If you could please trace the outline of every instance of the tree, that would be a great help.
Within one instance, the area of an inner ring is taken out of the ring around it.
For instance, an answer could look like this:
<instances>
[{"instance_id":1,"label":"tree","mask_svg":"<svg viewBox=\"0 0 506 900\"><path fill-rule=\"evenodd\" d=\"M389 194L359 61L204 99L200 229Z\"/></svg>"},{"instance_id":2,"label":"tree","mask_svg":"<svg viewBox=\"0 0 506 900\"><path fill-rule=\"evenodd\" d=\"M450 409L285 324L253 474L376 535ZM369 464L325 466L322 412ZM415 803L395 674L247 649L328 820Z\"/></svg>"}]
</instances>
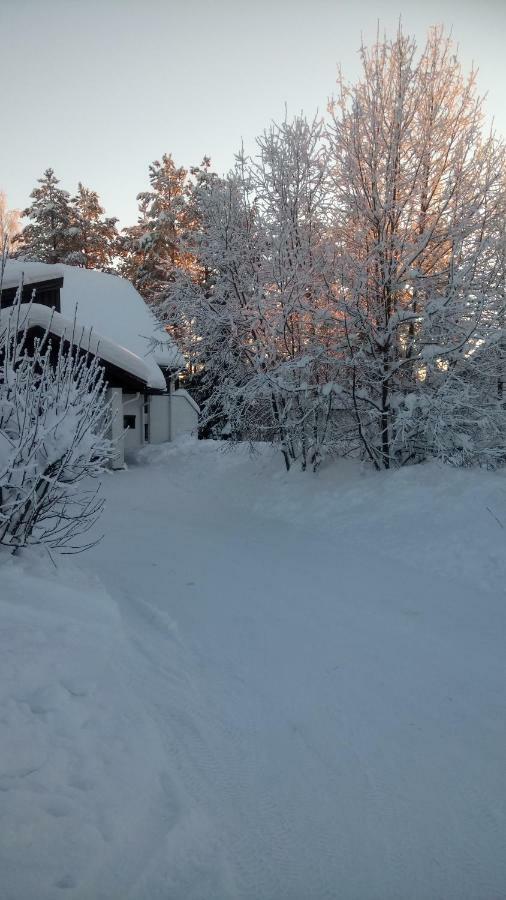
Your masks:
<instances>
[{"instance_id":1,"label":"tree","mask_svg":"<svg viewBox=\"0 0 506 900\"><path fill-rule=\"evenodd\" d=\"M22 212L23 217L29 217L31 221L19 234L18 252L27 258L50 264L65 263L70 259L73 249L69 231L71 223L71 210L68 192L58 187L59 183L52 168L48 168L38 182L40 186L31 192L32 204Z\"/></svg>"},{"instance_id":2,"label":"tree","mask_svg":"<svg viewBox=\"0 0 506 900\"><path fill-rule=\"evenodd\" d=\"M273 413L282 430L289 460L301 459L303 468L309 463L315 468L334 442L332 412L334 397L328 387L334 380L335 362L328 350L331 330L335 327L332 316L332 268L326 240L329 188L328 150L323 141L324 122L318 118L309 121L301 114L292 120L273 125L257 139L257 155L248 163L249 177L261 219L265 242L264 277L264 312L262 329L266 335L264 371L268 376L272 391Z\"/></svg>"},{"instance_id":3,"label":"tree","mask_svg":"<svg viewBox=\"0 0 506 900\"><path fill-rule=\"evenodd\" d=\"M440 420L458 446L460 428L452 415L459 390L471 431L483 438L478 407L467 402L469 360L484 327L489 331L498 325L493 309L497 293L499 220L501 215L504 150L493 134L483 134L483 101L476 95L474 71L465 79L450 41L440 29L433 29L419 58L414 41L399 31L395 39L361 49L363 78L351 87L340 77L338 98L331 106L332 118L329 141L333 170L333 239L339 249L339 268L336 274L336 314L342 322L341 379L364 451L378 468L419 458L430 452L433 428L427 413L432 408L446 409Z\"/></svg>"},{"instance_id":4,"label":"tree","mask_svg":"<svg viewBox=\"0 0 506 900\"><path fill-rule=\"evenodd\" d=\"M188 173L186 169L176 167L171 155L163 154L161 161L155 160L149 167L149 178L151 190L138 194L139 214L137 225L124 229L120 246L122 258L120 272L131 281L147 301L155 306L163 301L167 285L172 281L178 269L186 269L192 262L180 249L180 236L189 224L187 214L188 186Z\"/></svg>"},{"instance_id":5,"label":"tree","mask_svg":"<svg viewBox=\"0 0 506 900\"><path fill-rule=\"evenodd\" d=\"M224 178L198 178L192 190L191 208L200 227L186 233L185 250L197 260L198 278L192 270L178 269L168 286L159 312L173 333L182 337L182 344L200 384L200 401L204 403L204 426L213 434L221 434L224 428L235 436L245 432L244 416L238 409L242 403L242 391L247 379L247 355L251 334L252 305L260 288L259 267L255 264L261 253L257 240L255 211L250 206L247 186L237 173Z\"/></svg>"},{"instance_id":6,"label":"tree","mask_svg":"<svg viewBox=\"0 0 506 900\"><path fill-rule=\"evenodd\" d=\"M0 234L7 245L11 246L14 238L21 230L19 210L13 210L8 208L7 196L4 192L0 190Z\"/></svg>"},{"instance_id":7,"label":"tree","mask_svg":"<svg viewBox=\"0 0 506 900\"><path fill-rule=\"evenodd\" d=\"M85 187L79 181L77 193L70 201L70 218L68 230L69 252L66 261L73 265L105 271L110 270L117 252L118 233L116 226L118 219L114 217L105 217L103 208L100 204L99 198L97 193Z\"/></svg>"},{"instance_id":8,"label":"tree","mask_svg":"<svg viewBox=\"0 0 506 900\"><path fill-rule=\"evenodd\" d=\"M190 205L198 226L188 233L187 252L195 258L199 279L187 273L174 278L163 309L170 323L181 331L190 322L188 351L204 388L204 421L228 436L269 439L279 444L288 469L296 458L317 466L329 428L331 399L322 389L328 378L328 360L321 339L329 296L323 240L327 170L325 149L321 142L322 123L301 118L273 127L258 139L258 153L254 160L239 154L235 171L223 180L200 173L192 189Z\"/></svg>"},{"instance_id":9,"label":"tree","mask_svg":"<svg viewBox=\"0 0 506 900\"><path fill-rule=\"evenodd\" d=\"M200 383L204 422L215 433L234 439L268 439L279 445L288 469L296 459L316 469L326 452L360 453L379 469L436 456L459 464L504 458L505 282L504 220L506 206L504 148L494 135L483 132L483 103L476 94L474 71L465 79L450 42L440 29L433 29L420 55L413 40L402 34L362 50L363 76L354 86L341 79L328 124L299 117L273 126L258 139L255 157L238 156L235 170L225 178L210 177L204 172L187 186L184 202L187 229L178 229L177 258L193 260L190 266L165 267L171 276L153 292L166 321L183 342Z\"/></svg>"}]
</instances>

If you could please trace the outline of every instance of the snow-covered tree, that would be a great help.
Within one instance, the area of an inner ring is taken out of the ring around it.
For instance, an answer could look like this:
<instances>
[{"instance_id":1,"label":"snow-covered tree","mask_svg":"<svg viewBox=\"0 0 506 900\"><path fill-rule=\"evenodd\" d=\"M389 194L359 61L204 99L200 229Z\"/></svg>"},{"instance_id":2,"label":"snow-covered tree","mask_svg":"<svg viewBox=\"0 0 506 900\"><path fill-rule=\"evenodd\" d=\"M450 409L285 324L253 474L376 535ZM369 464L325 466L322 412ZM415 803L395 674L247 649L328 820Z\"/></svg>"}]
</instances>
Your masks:
<instances>
[{"instance_id":1,"label":"snow-covered tree","mask_svg":"<svg viewBox=\"0 0 506 900\"><path fill-rule=\"evenodd\" d=\"M70 201L70 219L68 231L69 246L68 263L86 268L98 269L104 271L110 270L117 252L118 231L116 227L117 217L106 217L97 193L85 187L79 181L77 193Z\"/></svg>"},{"instance_id":2,"label":"snow-covered tree","mask_svg":"<svg viewBox=\"0 0 506 900\"><path fill-rule=\"evenodd\" d=\"M40 187L35 188L31 195L33 202L22 214L31 220L13 242L18 254L30 259L48 263L62 263L107 271L111 268L118 251L118 233L116 227L117 218L106 217L97 193L85 187L79 181L77 193L71 198L68 192L58 187L59 182L52 169L48 169L39 181Z\"/></svg>"},{"instance_id":3,"label":"snow-covered tree","mask_svg":"<svg viewBox=\"0 0 506 900\"><path fill-rule=\"evenodd\" d=\"M181 233L188 227L187 205L188 197L188 173L186 169L176 167L171 155L163 154L161 161L155 160L149 167L150 190L140 193L137 198L139 202L139 213L137 225L124 229L120 245L122 260L120 267L121 273L131 281L146 300L156 306L162 301L165 294L166 285L172 281L177 270L187 268L191 263L182 250L180 244Z\"/></svg>"},{"instance_id":4,"label":"snow-covered tree","mask_svg":"<svg viewBox=\"0 0 506 900\"><path fill-rule=\"evenodd\" d=\"M96 359L77 349L70 334L68 343L61 341L58 350L52 346L49 330L40 338L33 339L28 332L29 305L17 302L14 307L3 311L0 326L0 543L15 551L30 544L43 544L69 552L85 548L82 539L99 517L103 503L97 490L90 489L88 481L101 473L110 455L110 443L108 439L109 415L102 372ZM78 327L73 337L79 345Z\"/></svg>"},{"instance_id":5,"label":"snow-covered tree","mask_svg":"<svg viewBox=\"0 0 506 900\"><path fill-rule=\"evenodd\" d=\"M441 29L433 29L421 54L400 29L395 39L362 49L363 77L353 86L341 80L328 124L299 117L273 126L260 137L253 158L240 153L233 173L222 179L204 170L185 187L183 205L187 226L179 229L177 247L151 295L189 356L208 428L232 438L267 438L279 445L288 468L296 459L315 468L328 451L361 453L379 469L421 459L431 454L457 462L495 461L504 456L505 290L505 151L494 135L483 131L483 103L476 93L474 71L465 79L451 44ZM185 257L192 265L177 264Z\"/></svg>"},{"instance_id":6,"label":"snow-covered tree","mask_svg":"<svg viewBox=\"0 0 506 900\"><path fill-rule=\"evenodd\" d=\"M251 207L247 187L236 173L224 178L197 179L194 186L191 205L201 227L186 234L185 248L198 260L198 276L191 270L181 268L176 271L172 282L168 284L160 313L173 332L178 335L200 385L200 402L205 401L204 421L212 433L221 433L225 426L228 433L245 434L245 424L237 409L242 403L241 388L246 381L245 364L251 337L251 309L259 286L257 261L261 257L255 229L255 213Z\"/></svg>"},{"instance_id":7,"label":"snow-covered tree","mask_svg":"<svg viewBox=\"0 0 506 900\"><path fill-rule=\"evenodd\" d=\"M39 186L34 189L31 194L32 204L22 212L23 217L28 217L30 221L19 234L19 239L13 243L18 246L18 253L29 259L51 264L68 262L73 251L72 237L69 231L71 223L71 210L69 193L59 187L59 181L52 168L48 168L38 182Z\"/></svg>"},{"instance_id":8,"label":"snow-covered tree","mask_svg":"<svg viewBox=\"0 0 506 900\"><path fill-rule=\"evenodd\" d=\"M378 467L388 467L431 452L434 427L428 411L438 409L438 430L446 428L448 443L468 442L472 431L476 447L486 438L474 385L468 384L470 360L485 327L488 341L497 322L494 311L497 292L499 219L502 209L504 150L492 134L483 133L483 103L476 94L474 71L465 79L450 40L438 29L433 29L420 56L413 40L402 33L362 51L363 77L355 86L340 80L329 138L333 169L333 238L340 253L336 276L336 313L342 325L340 380L364 450ZM473 419L465 435L461 426L466 414ZM462 403L455 403L460 389Z\"/></svg>"},{"instance_id":9,"label":"snow-covered tree","mask_svg":"<svg viewBox=\"0 0 506 900\"><path fill-rule=\"evenodd\" d=\"M21 231L20 216L20 212L16 209L9 209L6 193L0 190L0 235L2 235L6 243L12 245L13 238Z\"/></svg>"},{"instance_id":10,"label":"snow-covered tree","mask_svg":"<svg viewBox=\"0 0 506 900\"><path fill-rule=\"evenodd\" d=\"M190 205L199 226L188 233L185 247L197 263L198 279L193 272L180 273L173 281L163 309L171 325L184 332L184 325L191 322L189 346L185 346L204 387L204 418L230 436L267 438L279 444L288 468L297 457L316 466L331 429L328 355L321 337L330 327L325 230L327 165L320 120L309 122L298 116L293 122L271 127L258 141L258 152L254 160L239 154L235 171L223 180L201 172L192 189Z\"/></svg>"},{"instance_id":11,"label":"snow-covered tree","mask_svg":"<svg viewBox=\"0 0 506 900\"><path fill-rule=\"evenodd\" d=\"M335 362L328 348L334 325L332 310L332 259L326 238L329 209L328 151L323 142L323 122L317 118L309 122L301 115L272 126L257 141L257 153L248 165L248 175L262 224L265 255L263 266L264 289L262 330L266 337L264 373L276 400L276 408L283 424L287 453L290 460L301 458L303 467L309 462L314 468L335 440L333 409L335 398L330 388L335 378Z\"/></svg>"}]
</instances>

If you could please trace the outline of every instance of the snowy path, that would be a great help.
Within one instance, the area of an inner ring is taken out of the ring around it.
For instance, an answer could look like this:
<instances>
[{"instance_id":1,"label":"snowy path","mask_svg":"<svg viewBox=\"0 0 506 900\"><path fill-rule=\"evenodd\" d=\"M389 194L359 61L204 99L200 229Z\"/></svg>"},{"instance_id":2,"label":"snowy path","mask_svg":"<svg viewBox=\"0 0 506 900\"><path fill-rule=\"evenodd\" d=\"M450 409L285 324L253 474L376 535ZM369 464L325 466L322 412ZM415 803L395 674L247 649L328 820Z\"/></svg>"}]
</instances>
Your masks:
<instances>
[{"instance_id":1,"label":"snowy path","mask_svg":"<svg viewBox=\"0 0 506 900\"><path fill-rule=\"evenodd\" d=\"M286 900L488 899L506 897L505 655L504 650L503 534L486 510L488 490L498 510L497 482L478 481L462 501L462 474L450 472L446 497L436 484L432 494L418 474L383 483L354 475L330 494L323 477L315 494L298 475L288 479L271 460L220 454L210 444L159 452L159 464L139 465L108 479L107 538L79 563L96 571L117 601L125 629L137 653L131 681L163 736L167 757L165 809L150 833L139 834L136 854L122 869L132 900ZM468 511L467 529L456 530L456 519ZM478 567L485 539L488 556Z\"/></svg>"}]
</instances>

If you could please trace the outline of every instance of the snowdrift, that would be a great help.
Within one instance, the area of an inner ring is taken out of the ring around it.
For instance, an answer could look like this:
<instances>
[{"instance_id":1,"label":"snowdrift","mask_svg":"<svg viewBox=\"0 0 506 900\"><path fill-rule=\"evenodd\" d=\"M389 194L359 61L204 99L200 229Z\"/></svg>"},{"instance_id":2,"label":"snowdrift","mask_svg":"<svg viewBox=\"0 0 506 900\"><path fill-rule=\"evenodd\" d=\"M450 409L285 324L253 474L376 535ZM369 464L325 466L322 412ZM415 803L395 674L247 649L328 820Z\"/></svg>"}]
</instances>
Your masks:
<instances>
[{"instance_id":1,"label":"snowdrift","mask_svg":"<svg viewBox=\"0 0 506 900\"><path fill-rule=\"evenodd\" d=\"M54 900L62 888L71 890L72 897L92 898L120 896L110 892L112 878L114 891L126 887L140 849L145 863L146 839L159 827L164 761L163 749L158 734L131 688L134 661L125 640L117 607L99 583L81 575L75 566L56 571L41 557L31 556L20 562L2 556L0 615L0 863L2 900Z\"/></svg>"}]
</instances>

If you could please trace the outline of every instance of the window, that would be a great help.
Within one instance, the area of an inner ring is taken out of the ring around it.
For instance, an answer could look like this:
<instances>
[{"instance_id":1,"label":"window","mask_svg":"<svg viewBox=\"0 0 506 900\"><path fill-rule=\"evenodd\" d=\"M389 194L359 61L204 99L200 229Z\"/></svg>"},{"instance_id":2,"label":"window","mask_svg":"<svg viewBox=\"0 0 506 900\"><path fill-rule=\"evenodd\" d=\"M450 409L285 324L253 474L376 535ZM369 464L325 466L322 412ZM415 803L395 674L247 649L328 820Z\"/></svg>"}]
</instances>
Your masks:
<instances>
[{"instance_id":1,"label":"window","mask_svg":"<svg viewBox=\"0 0 506 900\"><path fill-rule=\"evenodd\" d=\"M144 426L144 438L145 442L149 442L149 428L148 423L145 423Z\"/></svg>"},{"instance_id":2,"label":"window","mask_svg":"<svg viewBox=\"0 0 506 900\"><path fill-rule=\"evenodd\" d=\"M123 425L124 429L134 429L135 431L136 425L136 415L124 415L123 421Z\"/></svg>"}]
</instances>

